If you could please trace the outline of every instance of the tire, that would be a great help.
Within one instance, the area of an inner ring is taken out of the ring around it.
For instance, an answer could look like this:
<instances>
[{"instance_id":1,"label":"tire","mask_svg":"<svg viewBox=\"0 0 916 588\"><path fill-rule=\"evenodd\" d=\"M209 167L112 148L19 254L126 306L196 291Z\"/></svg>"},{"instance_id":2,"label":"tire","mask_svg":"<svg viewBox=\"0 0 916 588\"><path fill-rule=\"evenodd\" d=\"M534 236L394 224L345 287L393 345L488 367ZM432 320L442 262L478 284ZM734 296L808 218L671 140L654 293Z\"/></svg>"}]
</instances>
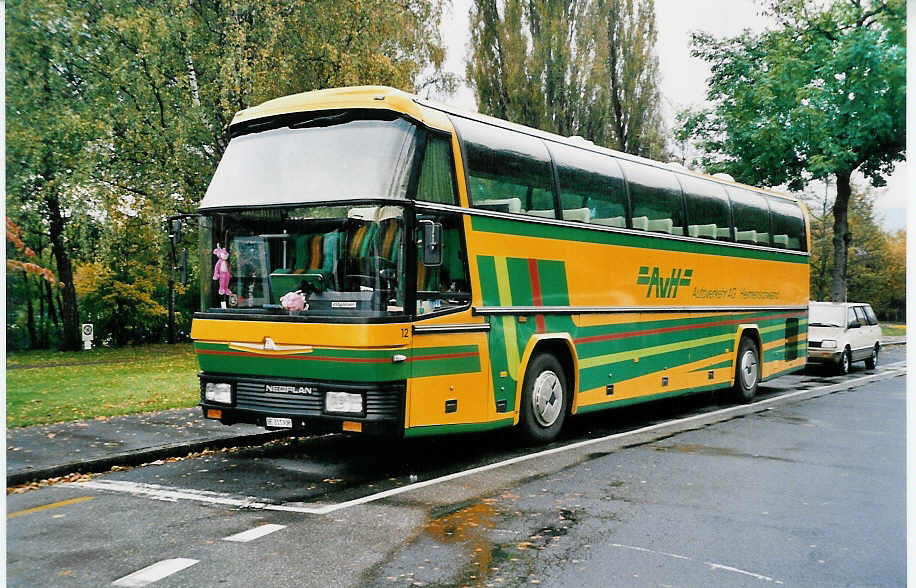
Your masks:
<instances>
[{"instance_id":1,"label":"tire","mask_svg":"<svg viewBox=\"0 0 916 588\"><path fill-rule=\"evenodd\" d=\"M877 342L873 349L872 353L870 357L865 359L865 365L867 369L872 370L876 368L878 360L879 346Z\"/></svg>"},{"instance_id":2,"label":"tire","mask_svg":"<svg viewBox=\"0 0 916 588\"><path fill-rule=\"evenodd\" d=\"M838 370L840 374L845 375L849 373L851 369L852 365L852 359L851 350L847 347L842 354Z\"/></svg>"},{"instance_id":3,"label":"tire","mask_svg":"<svg viewBox=\"0 0 916 588\"><path fill-rule=\"evenodd\" d=\"M735 371L735 381L732 390L732 394L735 400L742 403L748 403L755 397L760 377L759 354L756 343L749 337L743 337L739 343Z\"/></svg>"},{"instance_id":4,"label":"tire","mask_svg":"<svg viewBox=\"0 0 916 588\"><path fill-rule=\"evenodd\" d=\"M562 365L552 354L542 353L533 358L527 368L523 385L520 409L520 429L523 436L530 441L538 443L547 443L555 439L561 430L568 411L569 399L568 385Z\"/></svg>"}]
</instances>

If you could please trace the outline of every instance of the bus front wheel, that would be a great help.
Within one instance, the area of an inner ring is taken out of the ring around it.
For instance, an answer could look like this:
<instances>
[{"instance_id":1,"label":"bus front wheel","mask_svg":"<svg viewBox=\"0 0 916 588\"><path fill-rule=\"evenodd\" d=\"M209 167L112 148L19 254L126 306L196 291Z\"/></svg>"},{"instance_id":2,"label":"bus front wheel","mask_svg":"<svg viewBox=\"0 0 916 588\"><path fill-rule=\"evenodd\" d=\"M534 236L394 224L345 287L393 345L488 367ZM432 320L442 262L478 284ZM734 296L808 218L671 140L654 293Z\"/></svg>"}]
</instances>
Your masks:
<instances>
[{"instance_id":1,"label":"bus front wheel","mask_svg":"<svg viewBox=\"0 0 916 588\"><path fill-rule=\"evenodd\" d=\"M522 391L520 410L520 423L521 431L527 439L540 443L547 443L556 438L562 428L568 409L567 381L562 365L552 354L543 353L533 358L526 371Z\"/></svg>"},{"instance_id":2,"label":"bus front wheel","mask_svg":"<svg viewBox=\"0 0 916 588\"><path fill-rule=\"evenodd\" d=\"M737 401L744 403L750 402L755 397L760 376L759 354L755 342L749 337L743 337L739 344L736 366L735 381L733 389L734 396Z\"/></svg>"}]
</instances>

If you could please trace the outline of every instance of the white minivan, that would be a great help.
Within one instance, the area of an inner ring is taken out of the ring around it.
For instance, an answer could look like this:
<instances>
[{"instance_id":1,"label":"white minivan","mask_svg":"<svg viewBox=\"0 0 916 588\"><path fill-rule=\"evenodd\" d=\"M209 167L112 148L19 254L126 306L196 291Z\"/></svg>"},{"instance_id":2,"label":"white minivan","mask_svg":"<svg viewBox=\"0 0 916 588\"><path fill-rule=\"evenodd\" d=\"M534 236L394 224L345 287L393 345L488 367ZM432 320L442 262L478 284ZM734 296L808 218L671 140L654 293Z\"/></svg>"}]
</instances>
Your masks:
<instances>
[{"instance_id":1,"label":"white minivan","mask_svg":"<svg viewBox=\"0 0 916 588\"><path fill-rule=\"evenodd\" d=\"M829 363L835 365L841 373L848 373L852 362L864 360L866 368L871 369L876 367L880 344L881 328L870 305L862 303L813 302L809 303L808 334L808 347L807 362L812 363Z\"/></svg>"}]
</instances>

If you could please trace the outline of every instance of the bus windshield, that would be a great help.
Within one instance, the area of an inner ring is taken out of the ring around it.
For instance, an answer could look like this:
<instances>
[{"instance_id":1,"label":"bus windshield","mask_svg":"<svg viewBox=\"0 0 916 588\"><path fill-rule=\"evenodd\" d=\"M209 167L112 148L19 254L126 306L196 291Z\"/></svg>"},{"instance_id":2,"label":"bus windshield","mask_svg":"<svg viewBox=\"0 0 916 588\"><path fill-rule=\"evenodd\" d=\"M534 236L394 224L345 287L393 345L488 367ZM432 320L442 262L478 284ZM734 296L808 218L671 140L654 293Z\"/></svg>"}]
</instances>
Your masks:
<instances>
[{"instance_id":1,"label":"bus windshield","mask_svg":"<svg viewBox=\"0 0 916 588\"><path fill-rule=\"evenodd\" d=\"M354 118L356 113L344 111L337 114L295 122L283 127L240 135L231 139L199 208L204 209L259 205L287 205L373 198L405 198L415 146L416 127L401 117L388 120Z\"/></svg>"},{"instance_id":2,"label":"bus windshield","mask_svg":"<svg viewBox=\"0 0 916 588\"><path fill-rule=\"evenodd\" d=\"M357 205L353 206L305 206L208 213L202 217L200 256L204 274L202 281L202 311L209 312L316 316L379 317L403 314L405 278L404 211L402 207L385 205Z\"/></svg>"}]
</instances>

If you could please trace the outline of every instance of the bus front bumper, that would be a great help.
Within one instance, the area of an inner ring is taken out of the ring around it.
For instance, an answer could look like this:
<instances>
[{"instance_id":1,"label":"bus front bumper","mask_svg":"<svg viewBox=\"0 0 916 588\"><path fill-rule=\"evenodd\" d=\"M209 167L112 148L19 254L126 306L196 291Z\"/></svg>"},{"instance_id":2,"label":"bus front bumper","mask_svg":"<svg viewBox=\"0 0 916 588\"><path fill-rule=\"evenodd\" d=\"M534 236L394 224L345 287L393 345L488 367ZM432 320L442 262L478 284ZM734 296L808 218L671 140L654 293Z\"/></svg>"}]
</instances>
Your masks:
<instances>
[{"instance_id":1,"label":"bus front bumper","mask_svg":"<svg viewBox=\"0 0 916 588\"><path fill-rule=\"evenodd\" d=\"M272 430L288 430L308 434L344 431L374 435L397 436L403 434L406 381L371 383L349 383L267 378L237 375L205 373L199 374L201 398L199 405L205 418L215 419L226 425L241 423L258 425ZM230 392L229 398L208 398L208 384L215 384L225 390L227 384Z\"/></svg>"}]
</instances>

